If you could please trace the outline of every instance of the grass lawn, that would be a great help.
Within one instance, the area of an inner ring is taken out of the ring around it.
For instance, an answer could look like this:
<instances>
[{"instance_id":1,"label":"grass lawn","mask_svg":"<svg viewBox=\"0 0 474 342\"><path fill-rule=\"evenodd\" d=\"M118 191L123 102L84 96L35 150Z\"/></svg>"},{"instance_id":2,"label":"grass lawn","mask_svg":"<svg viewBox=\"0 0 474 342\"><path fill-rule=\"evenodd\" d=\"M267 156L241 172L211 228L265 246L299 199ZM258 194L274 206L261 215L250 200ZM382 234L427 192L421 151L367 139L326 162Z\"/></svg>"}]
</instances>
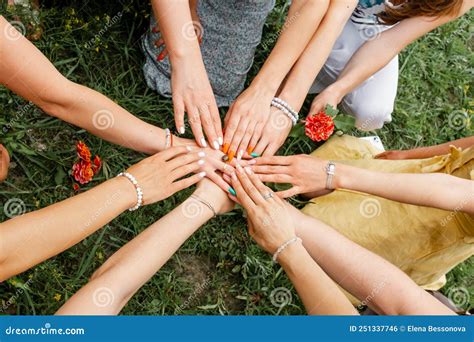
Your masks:
<instances>
[{"instance_id":1,"label":"grass lawn","mask_svg":"<svg viewBox=\"0 0 474 342\"><path fill-rule=\"evenodd\" d=\"M271 303L270 293L279 286L293 290L290 282L280 268L273 265L268 255L260 250L247 234L245 222L240 212L235 211L211 221L194 235L165 266L135 295L124 309L122 314L304 314L304 309L294 291L291 304L280 308ZM146 88L141 68L143 60L138 41L147 26L149 11L148 1L126 0L114 2L45 0L42 14L45 31L42 39L35 44L69 79L102 92L139 117L160 127L173 127L172 103ZM472 83L473 78L472 25L474 17L473 13L436 31L408 47L400 57L401 72L398 97L393 122L377 132L389 149L409 148L436 144L472 135L472 123L466 126L453 119L462 111L473 114ZM1 140L12 154L12 166L9 177L0 189L0 204L16 197L25 203L27 212L45 207L74 195L71 178L67 175L75 159L75 142L80 139L90 146L93 154L99 154L104 160L103 173L85 189L101 183L145 156L105 142L82 130L52 118L4 88L0 88L0 125L12 127L1 131ZM94 271L119 248L186 198L190 191L186 191L157 204L123 215L72 248L9 280L0 285L0 314L52 314L71 296L86 283ZM467 289L470 294L469 308L474 305L474 259L472 258L450 271L444 292L458 288ZM274 37L284 19L284 7L280 0L265 26L264 45L258 51L251 75L255 74L268 54ZM289 138L280 154L308 153L316 147L302 140ZM7 301L13 296L14 300L5 310L1 310L2 301ZM120 13L120 21L110 26L106 24ZM97 41L93 36L106 27L105 31ZM1 221L8 219L1 210ZM26 284L27 291L18 290ZM365 134L354 130L353 135Z\"/></svg>"}]
</instances>

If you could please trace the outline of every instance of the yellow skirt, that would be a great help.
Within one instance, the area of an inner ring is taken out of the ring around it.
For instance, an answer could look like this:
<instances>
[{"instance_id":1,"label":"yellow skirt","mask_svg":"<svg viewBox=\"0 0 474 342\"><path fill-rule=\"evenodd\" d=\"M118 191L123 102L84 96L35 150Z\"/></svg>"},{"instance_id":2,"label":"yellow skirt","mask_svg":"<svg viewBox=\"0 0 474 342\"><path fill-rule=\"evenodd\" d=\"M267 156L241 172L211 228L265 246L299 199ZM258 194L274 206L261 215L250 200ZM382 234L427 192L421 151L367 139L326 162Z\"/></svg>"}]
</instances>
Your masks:
<instances>
[{"instance_id":1,"label":"yellow skirt","mask_svg":"<svg viewBox=\"0 0 474 342\"><path fill-rule=\"evenodd\" d=\"M328 195L313 199L301 210L306 214L314 217L328 224L353 241L386 259L404 271L418 284L428 290L437 290L445 284L447 272L474 254L474 217L461 212L463 202L457 211L448 211L400 203L375 196L348 190L338 190ZM379 152L368 142L351 136L333 137L310 155L366 169L394 173L444 173L467 179L474 180L474 147L462 151L452 146L449 154L421 160L377 160L372 158ZM473 193L464 204L474 200L474 182Z\"/></svg>"}]
</instances>

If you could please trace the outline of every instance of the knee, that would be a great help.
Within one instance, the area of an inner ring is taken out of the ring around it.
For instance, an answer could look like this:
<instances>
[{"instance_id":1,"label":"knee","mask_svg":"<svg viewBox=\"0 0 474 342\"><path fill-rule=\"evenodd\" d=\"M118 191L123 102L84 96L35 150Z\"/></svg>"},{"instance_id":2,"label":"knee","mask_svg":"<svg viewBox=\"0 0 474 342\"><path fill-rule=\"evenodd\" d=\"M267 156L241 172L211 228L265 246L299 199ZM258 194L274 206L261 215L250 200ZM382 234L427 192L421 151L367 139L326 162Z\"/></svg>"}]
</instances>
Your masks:
<instances>
[{"instance_id":1,"label":"knee","mask_svg":"<svg viewBox=\"0 0 474 342\"><path fill-rule=\"evenodd\" d=\"M369 131L382 128L386 122L391 122L392 118L392 114L394 109L393 103L384 103L367 100L362 102L353 104L351 110L356 118L356 127L361 130L365 131Z\"/></svg>"}]
</instances>

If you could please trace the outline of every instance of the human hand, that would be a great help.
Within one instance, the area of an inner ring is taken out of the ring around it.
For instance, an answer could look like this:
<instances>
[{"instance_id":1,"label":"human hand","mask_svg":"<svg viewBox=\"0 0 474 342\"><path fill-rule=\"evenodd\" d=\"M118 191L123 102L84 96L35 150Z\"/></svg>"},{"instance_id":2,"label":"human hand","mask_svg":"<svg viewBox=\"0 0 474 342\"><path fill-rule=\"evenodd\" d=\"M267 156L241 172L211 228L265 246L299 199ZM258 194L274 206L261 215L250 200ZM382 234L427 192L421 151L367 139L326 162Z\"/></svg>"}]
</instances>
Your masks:
<instances>
[{"instance_id":1,"label":"human hand","mask_svg":"<svg viewBox=\"0 0 474 342\"><path fill-rule=\"evenodd\" d=\"M10 157L7 149L1 144L0 145L0 182L2 182L7 178L10 162Z\"/></svg>"},{"instance_id":2,"label":"human hand","mask_svg":"<svg viewBox=\"0 0 474 342\"><path fill-rule=\"evenodd\" d=\"M324 90L314 98L308 115L314 115L319 113L324 110L328 105L334 107L332 108L337 108L338 104L342 101L343 95L337 90L333 87L330 86Z\"/></svg>"},{"instance_id":3,"label":"human hand","mask_svg":"<svg viewBox=\"0 0 474 342\"><path fill-rule=\"evenodd\" d=\"M193 173L201 169L205 162L203 159L206 155L201 151L191 152L191 148L182 146L183 147L173 147L143 160L129 168L127 172L134 176L143 193L143 204L152 204L168 197L179 191L191 186L201 180L207 174L203 171L184 179L180 180L179 179L191 173Z\"/></svg>"},{"instance_id":4,"label":"human hand","mask_svg":"<svg viewBox=\"0 0 474 342\"><path fill-rule=\"evenodd\" d=\"M377 159L396 160L400 160L409 159L408 156L407 151L401 150L393 150L391 151L386 151L375 156L374 158Z\"/></svg>"},{"instance_id":5,"label":"human hand","mask_svg":"<svg viewBox=\"0 0 474 342\"><path fill-rule=\"evenodd\" d=\"M295 228L293 219L293 215L289 214L288 204L274 194L271 189L265 186L253 172L249 167L243 168L237 165L237 171L232 177L232 184L236 191L236 199L247 211L249 226L249 233L260 246L269 253L274 253L282 245L286 242L295 237Z\"/></svg>"},{"instance_id":6,"label":"human hand","mask_svg":"<svg viewBox=\"0 0 474 342\"><path fill-rule=\"evenodd\" d=\"M283 156L274 156L257 158L251 161L252 165L251 168L262 182L266 182L292 184L290 189L282 191L276 193L279 197L284 198L290 197L299 194L303 194L313 197L329 193L331 190L326 190L326 185L327 175L326 171L327 161L315 157L303 155Z\"/></svg>"},{"instance_id":7,"label":"human hand","mask_svg":"<svg viewBox=\"0 0 474 342\"><path fill-rule=\"evenodd\" d=\"M270 117L263 130L260 137L254 136L252 139L250 146L257 146L253 150L254 156L273 156L284 143L290 132L292 127L292 122L287 115L277 108L272 107L270 111Z\"/></svg>"},{"instance_id":8,"label":"human hand","mask_svg":"<svg viewBox=\"0 0 474 342\"><path fill-rule=\"evenodd\" d=\"M225 132L223 150L228 155L231 162L236 154L238 159L242 158L246 152L250 155L261 136L264 128L270 116L270 107L274 94L266 90L259 87L254 87L250 86L239 96L231 106L225 118L224 124Z\"/></svg>"}]
</instances>

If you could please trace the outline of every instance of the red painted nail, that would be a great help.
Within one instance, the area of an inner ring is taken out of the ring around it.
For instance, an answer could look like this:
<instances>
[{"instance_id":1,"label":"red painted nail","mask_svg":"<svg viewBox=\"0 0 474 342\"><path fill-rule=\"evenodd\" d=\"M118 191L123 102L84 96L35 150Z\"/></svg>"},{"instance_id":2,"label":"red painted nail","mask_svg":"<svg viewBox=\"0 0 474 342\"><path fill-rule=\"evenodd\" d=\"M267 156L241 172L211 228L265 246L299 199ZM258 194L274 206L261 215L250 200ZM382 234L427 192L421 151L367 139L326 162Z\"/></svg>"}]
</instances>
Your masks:
<instances>
[{"instance_id":1,"label":"red painted nail","mask_svg":"<svg viewBox=\"0 0 474 342\"><path fill-rule=\"evenodd\" d=\"M159 31L159 30L158 26L156 26L152 28L152 32L154 33L158 33Z\"/></svg>"},{"instance_id":2,"label":"red painted nail","mask_svg":"<svg viewBox=\"0 0 474 342\"><path fill-rule=\"evenodd\" d=\"M162 52L158 55L157 59L158 61L162 61L165 57L164 52Z\"/></svg>"}]
</instances>

